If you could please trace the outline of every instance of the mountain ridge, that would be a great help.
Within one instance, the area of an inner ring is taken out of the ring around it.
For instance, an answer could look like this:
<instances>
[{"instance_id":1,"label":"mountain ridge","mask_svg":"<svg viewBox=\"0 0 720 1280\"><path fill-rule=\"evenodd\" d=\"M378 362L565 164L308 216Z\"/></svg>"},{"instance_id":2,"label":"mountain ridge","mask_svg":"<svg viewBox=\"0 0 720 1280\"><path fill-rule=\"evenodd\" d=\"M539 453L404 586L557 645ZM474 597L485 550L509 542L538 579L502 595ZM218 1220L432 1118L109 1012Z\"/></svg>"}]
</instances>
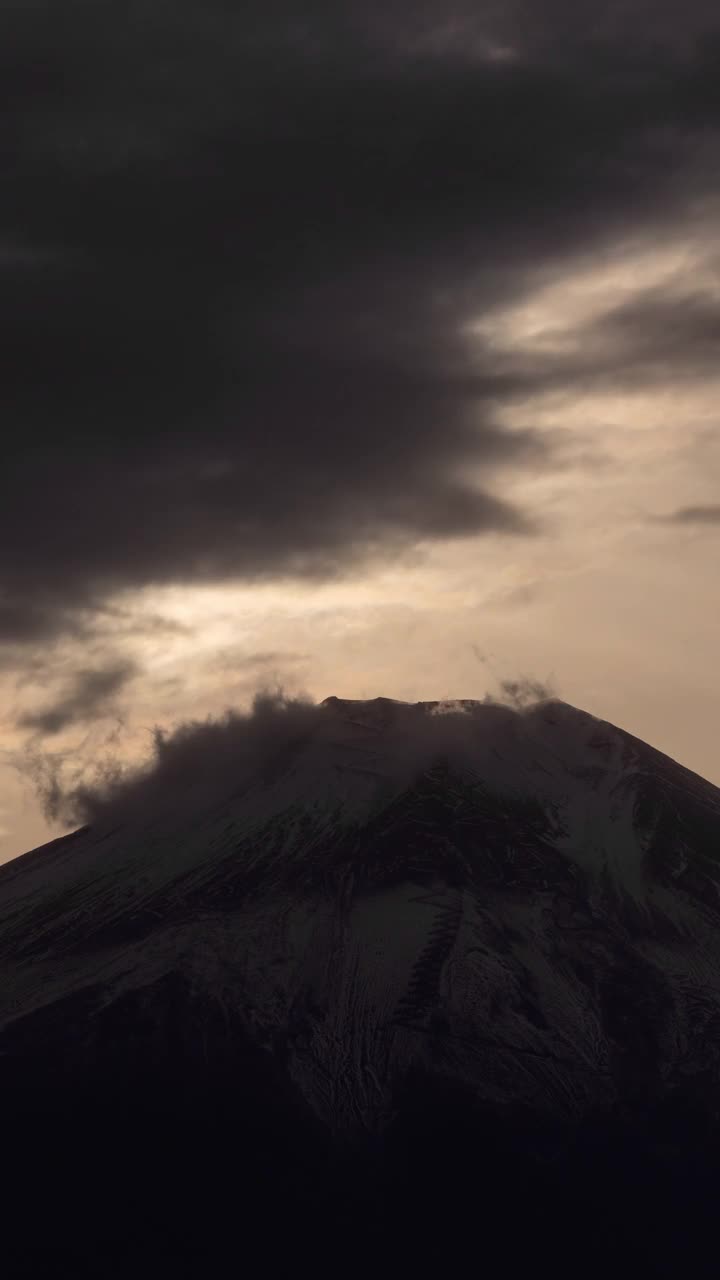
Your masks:
<instances>
[{"instance_id":1,"label":"mountain ridge","mask_svg":"<svg viewBox=\"0 0 720 1280\"><path fill-rule=\"evenodd\" d=\"M521 1160L528 1214L548 1177L588 1232L592 1225L573 1191L606 1170L596 1189L611 1220L621 1222L624 1168L661 1169L669 1201L679 1196L696 1148L662 1164L674 1115L694 1116L672 1149L716 1131L720 1105L720 791L624 731L556 700L518 710L493 704L331 699L288 721L261 722L258 755L233 791L223 770L214 799L203 781L198 802L147 807L155 793L145 776L124 824L115 796L97 821L0 869L0 1084L19 1104L18 1151L37 1128L38 1098L51 1128L70 1109L96 1158L96 1120L89 1120L85 1095L122 1147L115 1114L142 1146L159 1107L168 1130L191 1123L195 1156L207 1166L227 1122L261 1169L267 1211L277 1184L263 1154L266 1130L277 1156L309 1183L307 1193L283 1183L282 1212L311 1203L358 1227L360 1208L379 1233L396 1231L374 1190L399 1179L408 1205L420 1203L422 1178L445 1204L434 1161L462 1201L466 1176L502 1217L489 1177L508 1195ZM495 1172L481 1170L461 1133L467 1125L482 1148L491 1143ZM170 1200L184 1198L172 1169L163 1162ZM347 1196L327 1172L340 1159Z\"/></svg>"}]
</instances>

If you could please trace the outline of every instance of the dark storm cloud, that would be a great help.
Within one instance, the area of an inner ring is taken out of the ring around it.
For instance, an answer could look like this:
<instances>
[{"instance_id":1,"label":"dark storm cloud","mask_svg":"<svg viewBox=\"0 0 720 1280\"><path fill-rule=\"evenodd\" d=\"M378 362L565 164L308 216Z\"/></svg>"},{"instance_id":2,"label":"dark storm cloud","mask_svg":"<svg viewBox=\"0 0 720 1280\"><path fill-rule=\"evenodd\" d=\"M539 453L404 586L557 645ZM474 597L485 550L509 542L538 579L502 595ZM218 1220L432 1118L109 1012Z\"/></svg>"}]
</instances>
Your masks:
<instances>
[{"instance_id":1,"label":"dark storm cloud","mask_svg":"<svg viewBox=\"0 0 720 1280\"><path fill-rule=\"evenodd\" d=\"M485 7L458 6L454 29L448 5L330 5L250 4L78 3L63 8L44 2L5 5L0 20L0 82L3 91L0 328L4 435L0 493L0 637L40 639L123 589L157 582L328 575L419 540L493 531L530 533L534 522L491 492L495 466L536 467L548 445L532 433L506 434L495 421L499 402L547 372L499 368L490 350L471 357L456 335L466 318L518 295L536 266L591 246L631 225L660 223L713 185L703 159L720 120L720 45L703 34L706 10L693 4L644 30L648 6L612 6L594 30L584 5L509 5L500 20ZM480 490L462 476L485 465L487 482Z\"/></svg>"},{"instance_id":2,"label":"dark storm cloud","mask_svg":"<svg viewBox=\"0 0 720 1280\"><path fill-rule=\"evenodd\" d=\"M113 700L137 673L137 667L129 661L121 661L101 668L85 670L76 672L66 692L53 703L42 710L23 714L17 722L19 727L30 729L42 735L53 735L73 725L86 723L104 716L112 709Z\"/></svg>"}]
</instances>

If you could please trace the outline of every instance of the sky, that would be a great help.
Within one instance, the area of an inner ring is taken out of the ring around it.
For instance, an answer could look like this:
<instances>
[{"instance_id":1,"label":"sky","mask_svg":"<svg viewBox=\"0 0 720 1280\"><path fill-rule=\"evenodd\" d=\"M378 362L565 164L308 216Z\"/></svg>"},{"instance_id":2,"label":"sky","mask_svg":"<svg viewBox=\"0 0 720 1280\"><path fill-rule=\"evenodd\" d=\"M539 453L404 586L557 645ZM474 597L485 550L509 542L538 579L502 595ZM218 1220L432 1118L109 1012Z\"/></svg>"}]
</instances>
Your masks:
<instances>
[{"instance_id":1,"label":"sky","mask_svg":"<svg viewBox=\"0 0 720 1280\"><path fill-rule=\"evenodd\" d=\"M514 0L473 4L444 0L248 0L241 6L219 1L8 0L0 14L3 200L0 204L0 397L0 862L64 830L41 800L49 777L71 786L111 762L140 760L152 749L153 731L245 706L262 686L310 697L479 698L509 680L537 680L565 700L620 725L719 785L720 554L720 20L711 0Z\"/></svg>"}]
</instances>

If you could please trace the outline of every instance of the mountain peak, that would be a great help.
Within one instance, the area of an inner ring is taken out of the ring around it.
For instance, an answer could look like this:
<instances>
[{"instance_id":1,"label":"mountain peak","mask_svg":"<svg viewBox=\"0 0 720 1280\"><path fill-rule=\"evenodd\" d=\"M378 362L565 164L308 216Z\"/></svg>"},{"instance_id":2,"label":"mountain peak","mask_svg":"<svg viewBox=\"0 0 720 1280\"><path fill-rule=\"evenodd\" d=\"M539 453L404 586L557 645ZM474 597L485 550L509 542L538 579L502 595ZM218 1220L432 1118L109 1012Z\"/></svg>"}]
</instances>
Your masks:
<instances>
[{"instance_id":1,"label":"mountain peak","mask_svg":"<svg viewBox=\"0 0 720 1280\"><path fill-rule=\"evenodd\" d=\"M227 1149L228 1117L243 1109L231 1150L241 1153L251 1187L264 1159L274 1189L289 1151L306 1152L313 1131L318 1169L331 1169L332 1193L344 1182L326 1156L332 1140L345 1152L362 1140L378 1152L400 1116L412 1146L406 1172L427 1152L409 1200L411 1222L428 1179L470 1195L474 1230L479 1170L497 1183L488 1135L503 1134L511 1175L501 1199L518 1216L516 1167L531 1168L537 1126L545 1126L555 1148L590 1125L588 1168L596 1168L593 1118L610 1112L644 1121L649 1101L708 1088L720 1095L720 857L720 791L625 732L555 699L520 708L474 699L418 701L328 698L321 705L280 704L168 739L154 767L119 789L90 825L0 870L0 1064L12 1114L24 1089L15 1150L32 1153L45 1132L39 1105L57 1089L56 1114L73 1118L64 1150L76 1151L78 1098L88 1095L86 1147L76 1166L95 1172L96 1139L113 1150L129 1131L133 1186L136 1144L152 1132L169 1091L175 1099L160 1152L200 1134L182 1180L213 1167L214 1149L204 1145L211 1099ZM469 1177L446 1149L427 1148L427 1120L444 1143L451 1114L458 1151L469 1151ZM545 1161L528 1202L533 1211L551 1170ZM388 1178L381 1211L396 1204L394 1175ZM122 1098L126 1108L109 1144L106 1135ZM268 1159L266 1138L274 1123L279 1146ZM238 1203L231 1185L228 1220ZM618 1177L628 1163L620 1149Z\"/></svg>"}]
</instances>

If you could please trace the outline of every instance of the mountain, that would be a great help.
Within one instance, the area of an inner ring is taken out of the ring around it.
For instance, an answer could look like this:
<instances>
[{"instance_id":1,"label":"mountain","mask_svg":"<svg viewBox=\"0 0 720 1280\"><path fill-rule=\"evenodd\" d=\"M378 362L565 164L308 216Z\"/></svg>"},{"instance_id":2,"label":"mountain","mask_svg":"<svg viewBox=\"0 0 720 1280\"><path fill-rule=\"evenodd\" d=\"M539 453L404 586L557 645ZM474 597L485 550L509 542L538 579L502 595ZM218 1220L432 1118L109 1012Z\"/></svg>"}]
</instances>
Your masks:
<instances>
[{"instance_id":1,"label":"mountain","mask_svg":"<svg viewBox=\"0 0 720 1280\"><path fill-rule=\"evenodd\" d=\"M720 790L622 730L556 700L521 711L487 702L407 703L329 699L244 768L237 784L207 789L214 763L203 761L203 784L160 793L139 787L88 825L0 868L0 1074L8 1177L6 1264L35 1275L42 1264L95 1275L179 1273L231 1259L241 1271L258 1247L265 1267L331 1260L337 1274L358 1265L448 1265L462 1245L484 1266L552 1265L556 1273L601 1270L618 1258L652 1276L688 1262L690 1246L711 1237L720 1159Z\"/></svg>"}]
</instances>

